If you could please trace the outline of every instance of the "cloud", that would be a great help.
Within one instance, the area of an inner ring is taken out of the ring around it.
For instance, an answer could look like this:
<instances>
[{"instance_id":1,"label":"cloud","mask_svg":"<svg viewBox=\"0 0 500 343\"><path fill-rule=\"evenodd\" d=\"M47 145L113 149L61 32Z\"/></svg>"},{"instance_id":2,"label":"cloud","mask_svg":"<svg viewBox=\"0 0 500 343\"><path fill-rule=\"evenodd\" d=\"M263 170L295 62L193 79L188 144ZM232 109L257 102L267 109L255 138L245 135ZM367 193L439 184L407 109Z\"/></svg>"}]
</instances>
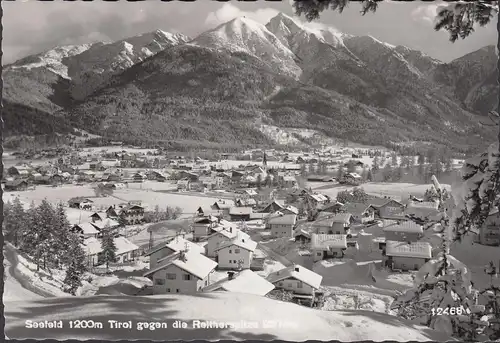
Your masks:
<instances>
[{"instance_id":1,"label":"cloud","mask_svg":"<svg viewBox=\"0 0 500 343\"><path fill-rule=\"evenodd\" d=\"M245 11L229 3L225 3L222 7L215 11L209 13L205 21L206 25L216 26L229 21L235 18L244 16L256 21L262 24L267 24L271 18L277 15L279 11L272 8L266 8L258 9L254 11Z\"/></svg>"},{"instance_id":2,"label":"cloud","mask_svg":"<svg viewBox=\"0 0 500 343\"><path fill-rule=\"evenodd\" d=\"M438 3L438 4L425 5L421 6L418 7L411 12L411 16L414 21L420 21L426 24L430 25L434 25L438 11L443 5Z\"/></svg>"}]
</instances>

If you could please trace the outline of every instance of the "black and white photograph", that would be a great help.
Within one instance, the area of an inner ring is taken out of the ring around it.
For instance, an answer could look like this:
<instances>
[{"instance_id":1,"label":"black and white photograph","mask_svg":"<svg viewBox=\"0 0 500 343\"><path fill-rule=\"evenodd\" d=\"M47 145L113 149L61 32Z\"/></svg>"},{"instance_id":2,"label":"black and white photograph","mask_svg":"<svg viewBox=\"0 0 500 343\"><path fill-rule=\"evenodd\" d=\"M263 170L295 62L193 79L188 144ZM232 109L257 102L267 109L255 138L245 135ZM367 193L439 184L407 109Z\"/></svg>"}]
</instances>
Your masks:
<instances>
[{"instance_id":1,"label":"black and white photograph","mask_svg":"<svg viewBox=\"0 0 500 343\"><path fill-rule=\"evenodd\" d=\"M2 197L4 338L8 340L34 340L269 341L436 341L500 342L500 26L498 1L295 0L273 1L20 1L2 1Z\"/></svg>"}]
</instances>

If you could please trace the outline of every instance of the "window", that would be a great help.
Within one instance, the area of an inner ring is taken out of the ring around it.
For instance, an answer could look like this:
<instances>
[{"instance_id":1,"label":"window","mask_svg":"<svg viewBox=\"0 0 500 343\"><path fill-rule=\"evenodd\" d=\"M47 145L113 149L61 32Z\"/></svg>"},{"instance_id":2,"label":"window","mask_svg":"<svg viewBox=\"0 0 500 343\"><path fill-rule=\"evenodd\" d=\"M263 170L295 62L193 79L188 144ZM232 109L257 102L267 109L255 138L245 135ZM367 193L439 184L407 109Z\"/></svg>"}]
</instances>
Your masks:
<instances>
[{"instance_id":1,"label":"window","mask_svg":"<svg viewBox=\"0 0 500 343\"><path fill-rule=\"evenodd\" d=\"M179 293L179 289L176 289L176 293Z\"/></svg>"},{"instance_id":2,"label":"window","mask_svg":"<svg viewBox=\"0 0 500 343\"><path fill-rule=\"evenodd\" d=\"M165 284L165 280L163 279L155 279L155 285L163 285Z\"/></svg>"},{"instance_id":3,"label":"window","mask_svg":"<svg viewBox=\"0 0 500 343\"><path fill-rule=\"evenodd\" d=\"M186 281L192 280L191 279L191 275L189 274L184 274L183 276L183 280Z\"/></svg>"},{"instance_id":4,"label":"window","mask_svg":"<svg viewBox=\"0 0 500 343\"><path fill-rule=\"evenodd\" d=\"M240 249L235 249L235 253L237 254L240 253Z\"/></svg>"},{"instance_id":5,"label":"window","mask_svg":"<svg viewBox=\"0 0 500 343\"><path fill-rule=\"evenodd\" d=\"M232 250L229 250L230 255L232 252Z\"/></svg>"},{"instance_id":6,"label":"window","mask_svg":"<svg viewBox=\"0 0 500 343\"><path fill-rule=\"evenodd\" d=\"M322 256L322 252L317 252L317 256Z\"/></svg>"},{"instance_id":7,"label":"window","mask_svg":"<svg viewBox=\"0 0 500 343\"><path fill-rule=\"evenodd\" d=\"M302 282L298 281L300 282L297 282L297 288L302 288L303 287Z\"/></svg>"},{"instance_id":8,"label":"window","mask_svg":"<svg viewBox=\"0 0 500 343\"><path fill-rule=\"evenodd\" d=\"M288 285L288 287L292 288L293 287L293 283L291 282L289 282Z\"/></svg>"},{"instance_id":9,"label":"window","mask_svg":"<svg viewBox=\"0 0 500 343\"><path fill-rule=\"evenodd\" d=\"M170 288L167 288L167 292L170 293L171 292Z\"/></svg>"},{"instance_id":10,"label":"window","mask_svg":"<svg viewBox=\"0 0 500 343\"><path fill-rule=\"evenodd\" d=\"M170 280L175 280L176 278L176 274L172 273L167 273L166 276L167 279Z\"/></svg>"}]
</instances>

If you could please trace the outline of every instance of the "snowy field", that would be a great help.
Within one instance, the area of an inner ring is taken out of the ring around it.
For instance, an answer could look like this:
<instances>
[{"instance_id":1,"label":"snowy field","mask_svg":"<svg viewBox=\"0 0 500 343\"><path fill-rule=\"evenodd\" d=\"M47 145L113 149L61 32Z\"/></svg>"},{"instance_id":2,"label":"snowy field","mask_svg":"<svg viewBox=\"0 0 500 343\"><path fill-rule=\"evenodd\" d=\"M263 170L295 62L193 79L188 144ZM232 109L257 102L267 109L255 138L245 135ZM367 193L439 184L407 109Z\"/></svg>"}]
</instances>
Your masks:
<instances>
[{"instance_id":1,"label":"snowy field","mask_svg":"<svg viewBox=\"0 0 500 343\"><path fill-rule=\"evenodd\" d=\"M395 183L367 182L358 187L363 188L367 194L380 197L387 196L398 200L407 200L410 194L418 197L422 197L427 189L431 187L429 184L396 183ZM315 191L329 196L335 199L339 192L355 188L353 186L337 185L332 185L331 183L317 182L307 182L307 187L311 187ZM451 189L451 185L445 184L441 185L449 190Z\"/></svg>"},{"instance_id":2,"label":"snowy field","mask_svg":"<svg viewBox=\"0 0 500 343\"><path fill-rule=\"evenodd\" d=\"M135 297L111 296L96 296L77 298L59 298L21 302L5 302L5 334L12 339L70 339L85 339L124 340L137 339L160 340L187 340L200 339L213 341L218 340L272 340L279 339L292 341L323 340L357 341L362 340L380 341L384 340L407 341L445 341L451 339L438 332L421 326L414 325L394 317L379 313L364 311L319 311L290 303L282 302L263 297L233 293L219 292L191 295L174 295ZM50 312L50 320L63 320L64 328L48 329L26 329L25 320L42 321L47 319ZM102 323L102 328L81 329L77 330L69 328L68 320L83 319ZM213 328L209 329L193 328L192 324L194 320L220 322L237 324L232 328ZM132 329L111 329L107 320L132 321ZM138 330L138 322L151 323L158 322L167 324L168 328L146 329ZM187 322L188 327L184 329L171 329L175 319ZM252 328L242 327L241 323L245 323ZM263 327L274 323L273 327Z\"/></svg>"},{"instance_id":3,"label":"snowy field","mask_svg":"<svg viewBox=\"0 0 500 343\"><path fill-rule=\"evenodd\" d=\"M158 150L154 149L134 148L129 147L115 146L103 146L101 147L96 147L86 148L79 154L81 155L94 154L102 151L106 151L108 153L118 152L122 152L124 151L130 153L146 154L149 152L153 153Z\"/></svg>"}]
</instances>

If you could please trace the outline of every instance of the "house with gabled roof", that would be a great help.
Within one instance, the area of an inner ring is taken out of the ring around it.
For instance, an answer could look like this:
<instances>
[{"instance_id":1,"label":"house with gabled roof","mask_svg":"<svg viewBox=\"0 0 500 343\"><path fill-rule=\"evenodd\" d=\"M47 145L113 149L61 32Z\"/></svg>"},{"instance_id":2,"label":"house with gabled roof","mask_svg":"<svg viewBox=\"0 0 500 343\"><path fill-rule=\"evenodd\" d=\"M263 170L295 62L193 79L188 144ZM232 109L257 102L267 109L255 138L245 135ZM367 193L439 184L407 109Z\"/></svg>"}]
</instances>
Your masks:
<instances>
[{"instance_id":1,"label":"house with gabled roof","mask_svg":"<svg viewBox=\"0 0 500 343\"><path fill-rule=\"evenodd\" d=\"M238 236L249 239L251 237L242 231L235 227L231 227L227 228L219 226L219 228L221 229L207 237L207 243L205 247L206 249L206 255L209 257L216 257L217 255L216 249L224 242L232 240Z\"/></svg>"},{"instance_id":2,"label":"house with gabled roof","mask_svg":"<svg viewBox=\"0 0 500 343\"><path fill-rule=\"evenodd\" d=\"M332 214L325 212L320 212L320 213L316 220L312 224L312 232L318 234L350 234L350 225L354 222L351 213L342 213Z\"/></svg>"},{"instance_id":3,"label":"house with gabled roof","mask_svg":"<svg viewBox=\"0 0 500 343\"><path fill-rule=\"evenodd\" d=\"M136 204L130 203L121 208L119 212L119 217L123 220L128 224L135 224L140 223L144 219L145 211L144 207L141 206Z\"/></svg>"},{"instance_id":4,"label":"house with gabled roof","mask_svg":"<svg viewBox=\"0 0 500 343\"><path fill-rule=\"evenodd\" d=\"M411 217L418 219L425 220L430 217L437 215L439 212L438 207L440 203L434 202L425 202L409 201L404 211L405 215Z\"/></svg>"},{"instance_id":5,"label":"house with gabled roof","mask_svg":"<svg viewBox=\"0 0 500 343\"><path fill-rule=\"evenodd\" d=\"M237 270L242 269L249 269L253 260L254 253L257 247L257 242L253 241L250 237L239 235L232 239L224 242L223 242L215 249L216 259L219 268L228 269L233 269Z\"/></svg>"},{"instance_id":6,"label":"house with gabled roof","mask_svg":"<svg viewBox=\"0 0 500 343\"><path fill-rule=\"evenodd\" d=\"M275 215L271 215L266 221L266 226L270 228L270 233L272 237L285 237L292 238L294 229L297 222L297 214L286 214L279 212Z\"/></svg>"},{"instance_id":7,"label":"house with gabled roof","mask_svg":"<svg viewBox=\"0 0 500 343\"><path fill-rule=\"evenodd\" d=\"M150 269L154 269L157 265L160 260L170 255L183 250L191 251L196 252L201 254L205 253L205 248L195 243L191 242L180 236L177 236L170 239L166 242L160 244L154 247L143 256L150 256Z\"/></svg>"},{"instance_id":8,"label":"house with gabled roof","mask_svg":"<svg viewBox=\"0 0 500 343\"><path fill-rule=\"evenodd\" d=\"M374 210L369 204L363 203L347 203L342 207L342 211L351 214L355 222L365 224L374 221Z\"/></svg>"},{"instance_id":9,"label":"house with gabled roof","mask_svg":"<svg viewBox=\"0 0 500 343\"><path fill-rule=\"evenodd\" d=\"M428 242L410 242L412 243L397 241L386 241L385 256L386 265L393 269L406 271L413 270L418 270L432 258L432 245Z\"/></svg>"},{"instance_id":10,"label":"house with gabled roof","mask_svg":"<svg viewBox=\"0 0 500 343\"><path fill-rule=\"evenodd\" d=\"M217 217L210 215L203 215L194 219L192 226L193 230L193 241L199 241L206 238L215 231L211 230L218 224L219 220Z\"/></svg>"},{"instance_id":11,"label":"house with gabled roof","mask_svg":"<svg viewBox=\"0 0 500 343\"><path fill-rule=\"evenodd\" d=\"M318 209L319 212L338 213L340 212L340 210L344 205L345 204L336 201L334 202L333 202L325 204L319 208Z\"/></svg>"},{"instance_id":12,"label":"house with gabled roof","mask_svg":"<svg viewBox=\"0 0 500 343\"><path fill-rule=\"evenodd\" d=\"M71 231L76 233L80 235L81 239L86 239L92 237L97 237L100 232L100 229L93 225L89 222L85 222L85 223L76 224L72 226Z\"/></svg>"},{"instance_id":13,"label":"house with gabled roof","mask_svg":"<svg viewBox=\"0 0 500 343\"><path fill-rule=\"evenodd\" d=\"M220 280L202 289L203 292L231 292L257 295L264 296L271 292L275 287L274 285L256 273L248 269L239 272L231 271L228 272L228 277Z\"/></svg>"},{"instance_id":14,"label":"house with gabled roof","mask_svg":"<svg viewBox=\"0 0 500 343\"><path fill-rule=\"evenodd\" d=\"M138 246L131 242L126 238L122 236L115 236L114 239L114 243L116 247L115 255L118 263L123 263L134 259L139 248ZM94 266L99 265L99 257L102 252L101 240L97 238L93 237L89 237L83 241L83 250L87 255L89 263Z\"/></svg>"},{"instance_id":15,"label":"house with gabled roof","mask_svg":"<svg viewBox=\"0 0 500 343\"><path fill-rule=\"evenodd\" d=\"M231 219L231 221L249 221L253 212L253 208L251 207L231 207L229 211L229 215Z\"/></svg>"},{"instance_id":16,"label":"house with gabled roof","mask_svg":"<svg viewBox=\"0 0 500 343\"><path fill-rule=\"evenodd\" d=\"M281 289L292 292L296 294L314 296L315 292L319 290L322 280L322 276L300 265L293 265L291 266L269 274L266 279L278 289Z\"/></svg>"},{"instance_id":17,"label":"house with gabled roof","mask_svg":"<svg viewBox=\"0 0 500 343\"><path fill-rule=\"evenodd\" d=\"M145 273L144 276L150 278L153 282L153 294L167 294L171 293L192 294L200 291L209 285L211 273L215 270L217 263L211 259L201 254L194 251L179 251L158 261L156 267Z\"/></svg>"},{"instance_id":18,"label":"house with gabled roof","mask_svg":"<svg viewBox=\"0 0 500 343\"><path fill-rule=\"evenodd\" d=\"M404 213L405 205L393 199L387 198L373 198L368 200L369 205L373 208L374 212L377 217L386 219L399 218L404 218Z\"/></svg>"},{"instance_id":19,"label":"house with gabled roof","mask_svg":"<svg viewBox=\"0 0 500 343\"><path fill-rule=\"evenodd\" d=\"M310 245L313 256L314 262L319 261L324 259L333 258L339 257L340 258L344 256L344 252L347 248L347 235L343 234L312 234L311 237L311 245Z\"/></svg>"},{"instance_id":20,"label":"house with gabled roof","mask_svg":"<svg viewBox=\"0 0 500 343\"><path fill-rule=\"evenodd\" d=\"M282 203L276 200L272 200L263 210L259 211L262 213L274 213L277 211L283 210L286 207Z\"/></svg>"}]
</instances>

